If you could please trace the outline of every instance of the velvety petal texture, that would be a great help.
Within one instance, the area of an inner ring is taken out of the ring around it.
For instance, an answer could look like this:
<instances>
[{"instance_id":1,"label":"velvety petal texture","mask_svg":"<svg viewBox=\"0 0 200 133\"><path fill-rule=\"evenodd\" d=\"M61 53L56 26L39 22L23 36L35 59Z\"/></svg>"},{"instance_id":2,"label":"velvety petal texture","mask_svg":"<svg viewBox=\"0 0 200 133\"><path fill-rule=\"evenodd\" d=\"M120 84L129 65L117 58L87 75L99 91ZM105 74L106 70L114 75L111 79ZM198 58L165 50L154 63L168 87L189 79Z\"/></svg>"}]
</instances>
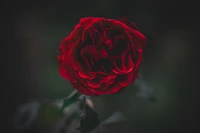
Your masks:
<instances>
[{"instance_id":1,"label":"velvety petal texture","mask_svg":"<svg viewBox=\"0 0 200 133\"><path fill-rule=\"evenodd\" d=\"M74 29L68 37L64 38L62 42L59 47L58 59L59 71L60 75L71 83L73 87L83 94L90 96L96 96L116 93L122 90L134 82L137 77L138 79L138 74L141 62L142 62L142 57L146 44L146 39L144 35L140 33L138 28L133 22L129 22L125 17L120 20L101 18L87 17L89 18L81 18L80 23L76 25Z\"/></svg>"}]
</instances>

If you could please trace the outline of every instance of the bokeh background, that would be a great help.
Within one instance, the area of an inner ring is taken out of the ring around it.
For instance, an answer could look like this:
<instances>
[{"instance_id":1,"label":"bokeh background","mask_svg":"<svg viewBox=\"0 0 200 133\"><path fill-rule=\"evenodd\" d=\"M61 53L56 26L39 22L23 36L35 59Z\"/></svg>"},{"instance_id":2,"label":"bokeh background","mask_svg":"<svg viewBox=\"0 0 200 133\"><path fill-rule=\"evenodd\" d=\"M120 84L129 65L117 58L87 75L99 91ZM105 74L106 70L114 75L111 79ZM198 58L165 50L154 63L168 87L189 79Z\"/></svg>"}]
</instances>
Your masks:
<instances>
[{"instance_id":1,"label":"bokeh background","mask_svg":"<svg viewBox=\"0 0 200 133\"><path fill-rule=\"evenodd\" d=\"M199 22L198 7L196 8L195 3L186 1L172 1L168 0L162 1L135 0L129 1L107 0L90 0L86 1L76 0L72 1L64 0L58 1L28 1L24 2L20 1L5 1L4 4L2 19L4 23L2 27L4 38L3 38L6 49L2 50L7 53L2 55L3 58L2 63L6 68L2 69L5 74L4 80L2 84L4 110L9 115L4 115L5 120L9 122L4 131L9 133L13 131L12 118L14 112L17 106L32 99L46 98L53 99L67 96L73 89L71 85L59 75L56 57L58 53L58 48L63 38L69 35L69 34L82 17L101 17L119 19L125 16L131 21L135 22L139 29L148 39L147 45L141 70L145 81L153 87L157 98L157 102L152 102L141 98L137 98L135 94L135 89L132 87L127 88L124 92L118 94L98 97L93 98L96 109L101 119L103 119L110 115L115 111L121 111L128 119L128 121L109 128L115 129L114 133L121 133L123 129L125 133L162 133L181 132L185 131L192 132L196 132L198 124L197 109L199 105L198 99L199 91L197 72L198 59L197 54L198 38L199 34L197 34ZM40 130L36 127L35 131Z\"/></svg>"}]
</instances>

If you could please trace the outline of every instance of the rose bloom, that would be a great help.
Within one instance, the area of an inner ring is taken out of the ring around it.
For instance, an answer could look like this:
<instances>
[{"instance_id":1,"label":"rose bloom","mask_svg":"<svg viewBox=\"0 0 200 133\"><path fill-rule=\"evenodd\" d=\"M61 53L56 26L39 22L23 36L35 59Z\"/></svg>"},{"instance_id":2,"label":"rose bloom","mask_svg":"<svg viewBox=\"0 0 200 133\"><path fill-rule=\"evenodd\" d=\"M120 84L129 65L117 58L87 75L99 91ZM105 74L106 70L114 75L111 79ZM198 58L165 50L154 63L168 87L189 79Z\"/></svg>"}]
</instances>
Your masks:
<instances>
[{"instance_id":1,"label":"rose bloom","mask_svg":"<svg viewBox=\"0 0 200 133\"><path fill-rule=\"evenodd\" d=\"M142 61L142 56L146 43L146 39L144 35L140 33L138 29L134 23L128 21L124 18L120 20L109 19L103 18L96 18L91 17L87 18L81 18L80 23L76 25L74 29L68 37L64 38L59 48L58 61L60 75L71 83L73 87L83 94L90 96L95 96L108 94L112 94L118 92L122 90L134 82L138 76L140 65Z\"/></svg>"}]
</instances>

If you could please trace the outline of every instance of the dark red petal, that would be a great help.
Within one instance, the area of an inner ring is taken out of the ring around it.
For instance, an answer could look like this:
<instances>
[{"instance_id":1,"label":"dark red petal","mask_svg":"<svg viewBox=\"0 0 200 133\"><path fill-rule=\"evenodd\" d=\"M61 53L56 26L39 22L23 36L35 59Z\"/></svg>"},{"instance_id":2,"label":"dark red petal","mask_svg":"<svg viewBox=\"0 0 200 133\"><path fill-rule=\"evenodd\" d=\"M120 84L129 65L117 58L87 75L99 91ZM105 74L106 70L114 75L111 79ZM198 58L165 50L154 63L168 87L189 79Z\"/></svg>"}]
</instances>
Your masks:
<instances>
[{"instance_id":1,"label":"dark red petal","mask_svg":"<svg viewBox=\"0 0 200 133\"><path fill-rule=\"evenodd\" d=\"M133 31L129 33L132 35L132 42L134 43L134 47L137 49L139 48L143 48L141 49L144 50L146 45L146 37L141 33L137 31L133 30L131 30Z\"/></svg>"},{"instance_id":2,"label":"dark red petal","mask_svg":"<svg viewBox=\"0 0 200 133\"><path fill-rule=\"evenodd\" d=\"M98 60L98 54L96 48L95 49L94 45L88 45L86 46L81 50L80 54L81 56L84 60L86 64L90 71L92 69L89 63L88 56L92 56L96 59L94 60Z\"/></svg>"},{"instance_id":3,"label":"dark red petal","mask_svg":"<svg viewBox=\"0 0 200 133\"><path fill-rule=\"evenodd\" d=\"M100 58L107 58L108 56L108 52L107 54L106 50L102 49L98 52L100 52L100 56L99 54Z\"/></svg>"},{"instance_id":4,"label":"dark red petal","mask_svg":"<svg viewBox=\"0 0 200 133\"><path fill-rule=\"evenodd\" d=\"M139 30L135 23L131 22L129 22L128 26L129 26L133 29L138 31Z\"/></svg>"},{"instance_id":5,"label":"dark red petal","mask_svg":"<svg viewBox=\"0 0 200 133\"><path fill-rule=\"evenodd\" d=\"M73 47L69 52L69 59L73 68L77 71L80 76L80 77L85 78L91 78L91 77L88 72L84 70L84 69L81 65L77 57L77 53L79 53L77 51L79 42L76 43L78 44L74 44Z\"/></svg>"},{"instance_id":6,"label":"dark red petal","mask_svg":"<svg viewBox=\"0 0 200 133\"><path fill-rule=\"evenodd\" d=\"M84 27L83 27L79 24L78 23L68 37L70 41L72 44L78 40L80 40L84 29Z\"/></svg>"},{"instance_id":7,"label":"dark red petal","mask_svg":"<svg viewBox=\"0 0 200 133\"><path fill-rule=\"evenodd\" d=\"M119 82L120 86L125 87L126 87L133 83L138 77L138 75L139 69L138 69L134 71L131 71L129 74L125 75L120 75L123 76L119 79L121 79Z\"/></svg>"},{"instance_id":8,"label":"dark red petal","mask_svg":"<svg viewBox=\"0 0 200 133\"><path fill-rule=\"evenodd\" d=\"M132 83L132 80L135 75L134 76L134 71L132 71L126 75L121 75L121 80L119 82L120 86L125 87L126 87ZM123 78L122 79L122 77L123 77Z\"/></svg>"},{"instance_id":9,"label":"dark red petal","mask_svg":"<svg viewBox=\"0 0 200 133\"><path fill-rule=\"evenodd\" d=\"M116 76L109 76L105 77L100 79L101 78L95 78L92 80L87 80L87 83L89 87L95 89L99 89L101 84L107 83L111 80L116 78Z\"/></svg>"},{"instance_id":10,"label":"dark red petal","mask_svg":"<svg viewBox=\"0 0 200 133\"><path fill-rule=\"evenodd\" d=\"M128 21L126 17L124 17L119 20L119 21L125 24L135 30L139 30L135 23L131 22Z\"/></svg>"},{"instance_id":11,"label":"dark red petal","mask_svg":"<svg viewBox=\"0 0 200 133\"><path fill-rule=\"evenodd\" d=\"M72 68L70 63L67 57L66 56L62 56L62 58L63 59L59 60L59 69L60 75L64 78L69 80L70 81L75 81L76 80L76 76L74 75L76 75L76 71Z\"/></svg>"},{"instance_id":12,"label":"dark red petal","mask_svg":"<svg viewBox=\"0 0 200 133\"><path fill-rule=\"evenodd\" d=\"M125 66L124 61L126 59L119 59L123 61L121 61L122 65L122 69L120 69L116 64L114 60L113 63L113 64L115 67L116 68L111 71L117 74L126 74L130 72L134 69L134 64L132 59L131 56L128 56L128 59L127 66Z\"/></svg>"},{"instance_id":13,"label":"dark red petal","mask_svg":"<svg viewBox=\"0 0 200 133\"><path fill-rule=\"evenodd\" d=\"M59 71L60 75L64 78L69 80L73 80L76 78L70 76L75 75L73 74L77 72L73 69L73 68L69 60L68 54L68 50L72 48L69 47L73 46L69 43L63 43L59 46L62 46L62 49L63 53L60 53L57 59L58 59ZM69 49L66 49L67 48Z\"/></svg>"},{"instance_id":14,"label":"dark red petal","mask_svg":"<svg viewBox=\"0 0 200 133\"><path fill-rule=\"evenodd\" d=\"M109 49L113 49L113 47L114 47L111 39L107 39L109 40L106 40L105 44L108 48Z\"/></svg>"},{"instance_id":15,"label":"dark red petal","mask_svg":"<svg viewBox=\"0 0 200 133\"><path fill-rule=\"evenodd\" d=\"M107 19L103 18L96 18L92 17L89 17L85 18L81 18L80 21L80 25L85 28L89 26L98 21L105 20Z\"/></svg>"},{"instance_id":16,"label":"dark red petal","mask_svg":"<svg viewBox=\"0 0 200 133\"><path fill-rule=\"evenodd\" d=\"M124 24L128 24L128 22L127 17L123 16L125 17L122 17L119 21L123 22Z\"/></svg>"},{"instance_id":17,"label":"dark red petal","mask_svg":"<svg viewBox=\"0 0 200 133\"><path fill-rule=\"evenodd\" d=\"M142 49L138 49L137 52L137 56L136 54L137 60L135 63L135 69L139 69L142 59L142 51L143 53Z\"/></svg>"},{"instance_id":18,"label":"dark red petal","mask_svg":"<svg viewBox=\"0 0 200 133\"><path fill-rule=\"evenodd\" d=\"M85 86L80 82L78 82L72 86L77 89L79 92L88 96L97 96L101 94L99 94L94 92L89 89L89 87Z\"/></svg>"},{"instance_id":19,"label":"dark red petal","mask_svg":"<svg viewBox=\"0 0 200 133\"><path fill-rule=\"evenodd\" d=\"M104 89L93 89L89 88L89 90L96 94L101 95L106 95L115 93L123 89L118 83L116 83L108 85L108 88Z\"/></svg>"}]
</instances>

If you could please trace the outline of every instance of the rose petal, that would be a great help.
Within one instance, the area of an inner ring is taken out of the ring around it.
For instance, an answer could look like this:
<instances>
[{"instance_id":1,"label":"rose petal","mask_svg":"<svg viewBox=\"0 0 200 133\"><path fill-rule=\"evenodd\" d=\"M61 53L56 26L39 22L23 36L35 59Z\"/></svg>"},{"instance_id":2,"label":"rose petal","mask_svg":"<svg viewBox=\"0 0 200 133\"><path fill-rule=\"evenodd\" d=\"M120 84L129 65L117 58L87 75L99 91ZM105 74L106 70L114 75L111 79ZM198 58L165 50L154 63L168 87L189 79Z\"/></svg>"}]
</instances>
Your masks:
<instances>
[{"instance_id":1,"label":"rose petal","mask_svg":"<svg viewBox=\"0 0 200 133\"><path fill-rule=\"evenodd\" d=\"M109 84L107 89L94 89L88 88L89 90L95 94L101 95L105 95L112 94L118 92L124 88L122 87L117 83L115 84L116 83L112 84Z\"/></svg>"},{"instance_id":2,"label":"rose petal","mask_svg":"<svg viewBox=\"0 0 200 133\"><path fill-rule=\"evenodd\" d=\"M128 26L129 26L133 29L138 31L139 30L135 23L131 22L129 22Z\"/></svg>"},{"instance_id":3,"label":"rose petal","mask_svg":"<svg viewBox=\"0 0 200 133\"><path fill-rule=\"evenodd\" d=\"M119 82L120 86L125 87L129 85L130 84L131 84L132 79L134 75L134 71L130 72L129 74L125 75L121 75L121 80Z\"/></svg>"},{"instance_id":4,"label":"rose petal","mask_svg":"<svg viewBox=\"0 0 200 133\"><path fill-rule=\"evenodd\" d=\"M87 83L89 87L93 88L97 88L97 90L100 86L102 84L106 83L112 79L115 79L116 76L107 76L109 77L105 77L100 79L96 78L92 80L87 80Z\"/></svg>"},{"instance_id":5,"label":"rose petal","mask_svg":"<svg viewBox=\"0 0 200 133\"><path fill-rule=\"evenodd\" d=\"M94 23L103 19L104 18L96 18L92 17L88 17L86 18L82 18L80 19L80 23L83 27L87 27Z\"/></svg>"},{"instance_id":6,"label":"rose petal","mask_svg":"<svg viewBox=\"0 0 200 133\"><path fill-rule=\"evenodd\" d=\"M124 23L125 24L129 23L128 22L127 18L126 17L122 17L119 21Z\"/></svg>"},{"instance_id":7,"label":"rose petal","mask_svg":"<svg viewBox=\"0 0 200 133\"><path fill-rule=\"evenodd\" d=\"M90 78L90 75L85 71L81 65L78 60L77 55L78 52L77 51L79 42L75 43L77 44L74 44L72 48L69 52L69 59L73 68L77 71L78 71L78 74L83 78Z\"/></svg>"},{"instance_id":8,"label":"rose petal","mask_svg":"<svg viewBox=\"0 0 200 133\"><path fill-rule=\"evenodd\" d=\"M78 40L80 40L80 39L82 36L83 31L85 27L80 24L77 24L73 30L68 37L69 41L70 39L71 44L72 44Z\"/></svg>"},{"instance_id":9,"label":"rose petal","mask_svg":"<svg viewBox=\"0 0 200 133\"><path fill-rule=\"evenodd\" d=\"M87 67L88 65L89 70L91 70L91 67L89 63L88 57L89 56L87 55L92 56L96 59L94 60L98 60L98 54L96 48L92 45L88 45L86 46L82 49L80 54L82 58L83 58L86 63Z\"/></svg>"},{"instance_id":10,"label":"rose petal","mask_svg":"<svg viewBox=\"0 0 200 133\"><path fill-rule=\"evenodd\" d=\"M114 73L119 74L126 74L133 70L134 66L134 64L132 60L131 56L128 56L128 62L127 67L124 66L121 68L126 67L124 69L120 69L113 60L113 64L115 67L116 68L112 70ZM124 60L122 62L124 65Z\"/></svg>"},{"instance_id":11,"label":"rose petal","mask_svg":"<svg viewBox=\"0 0 200 133\"><path fill-rule=\"evenodd\" d=\"M104 95L113 94L120 91L120 90L124 90L122 89L124 88L117 83L112 83L114 84L109 84L107 89L93 89L95 90L90 89L91 92L92 90L92 92L100 95Z\"/></svg>"},{"instance_id":12,"label":"rose petal","mask_svg":"<svg viewBox=\"0 0 200 133\"><path fill-rule=\"evenodd\" d=\"M138 69L141 63L142 59L142 49L138 49L137 52L137 56L136 54L137 61L135 63L135 69Z\"/></svg>"},{"instance_id":13,"label":"rose petal","mask_svg":"<svg viewBox=\"0 0 200 133\"><path fill-rule=\"evenodd\" d=\"M134 82L138 76L139 69L136 69L136 71L132 71L127 75L122 75L120 79L122 79L119 81L119 85L123 87L126 87Z\"/></svg>"},{"instance_id":14,"label":"rose petal","mask_svg":"<svg viewBox=\"0 0 200 133\"><path fill-rule=\"evenodd\" d=\"M132 41L135 45L134 46L135 49L141 48L144 49L146 44L146 39L144 35L137 31L131 30L133 31L129 33L132 35Z\"/></svg>"},{"instance_id":15,"label":"rose petal","mask_svg":"<svg viewBox=\"0 0 200 133\"><path fill-rule=\"evenodd\" d=\"M98 82L87 80L87 85L93 89L95 88L99 88L100 86L100 82L96 81Z\"/></svg>"},{"instance_id":16,"label":"rose petal","mask_svg":"<svg viewBox=\"0 0 200 133\"><path fill-rule=\"evenodd\" d=\"M80 74L77 73L76 76L77 80L81 82L84 86L87 86L87 79L85 78L80 77Z\"/></svg>"},{"instance_id":17,"label":"rose petal","mask_svg":"<svg viewBox=\"0 0 200 133\"><path fill-rule=\"evenodd\" d=\"M95 40L96 40L96 44L93 45L97 45L97 47L101 46L106 37L106 32L104 28L102 26L102 22L100 21L101 22L97 22L93 23L89 28L86 29L91 33L92 33L94 41Z\"/></svg>"},{"instance_id":18,"label":"rose petal","mask_svg":"<svg viewBox=\"0 0 200 133\"><path fill-rule=\"evenodd\" d=\"M125 24L119 21L111 20L114 24L115 23L113 27L115 27L112 29L118 28L119 30L120 26L123 30L121 30L121 35L124 31L125 34L131 34L133 38L132 40L136 46L134 47L139 48L140 46L143 50L145 48L146 42L146 38L143 34L138 31L131 28Z\"/></svg>"},{"instance_id":19,"label":"rose petal","mask_svg":"<svg viewBox=\"0 0 200 133\"><path fill-rule=\"evenodd\" d=\"M130 22L128 21L126 17L124 17L120 19L120 23L121 22L129 26L135 30L138 30L138 27L134 24L136 23Z\"/></svg>"},{"instance_id":20,"label":"rose petal","mask_svg":"<svg viewBox=\"0 0 200 133\"><path fill-rule=\"evenodd\" d=\"M84 86L81 82L77 82L73 87L77 89L80 93L90 96L96 96L101 95L90 90L88 86Z\"/></svg>"},{"instance_id":21,"label":"rose petal","mask_svg":"<svg viewBox=\"0 0 200 133\"><path fill-rule=\"evenodd\" d=\"M108 56L108 52L107 54L106 50L102 49L100 51L100 58L107 58Z\"/></svg>"},{"instance_id":22,"label":"rose petal","mask_svg":"<svg viewBox=\"0 0 200 133\"><path fill-rule=\"evenodd\" d=\"M106 40L105 44L108 48L109 49L113 49L113 47L112 40L110 39L108 40Z\"/></svg>"},{"instance_id":23,"label":"rose petal","mask_svg":"<svg viewBox=\"0 0 200 133\"><path fill-rule=\"evenodd\" d=\"M76 80L76 76L74 75L76 75L76 71L72 68L70 63L68 59L66 59L68 58L64 56L63 55L61 60L59 60L59 72L62 77L67 79L71 81L75 81Z\"/></svg>"},{"instance_id":24,"label":"rose petal","mask_svg":"<svg viewBox=\"0 0 200 133\"><path fill-rule=\"evenodd\" d=\"M129 72L133 70L134 66L133 60L132 59L130 55L129 54L128 59L127 67L126 71Z\"/></svg>"}]
</instances>

